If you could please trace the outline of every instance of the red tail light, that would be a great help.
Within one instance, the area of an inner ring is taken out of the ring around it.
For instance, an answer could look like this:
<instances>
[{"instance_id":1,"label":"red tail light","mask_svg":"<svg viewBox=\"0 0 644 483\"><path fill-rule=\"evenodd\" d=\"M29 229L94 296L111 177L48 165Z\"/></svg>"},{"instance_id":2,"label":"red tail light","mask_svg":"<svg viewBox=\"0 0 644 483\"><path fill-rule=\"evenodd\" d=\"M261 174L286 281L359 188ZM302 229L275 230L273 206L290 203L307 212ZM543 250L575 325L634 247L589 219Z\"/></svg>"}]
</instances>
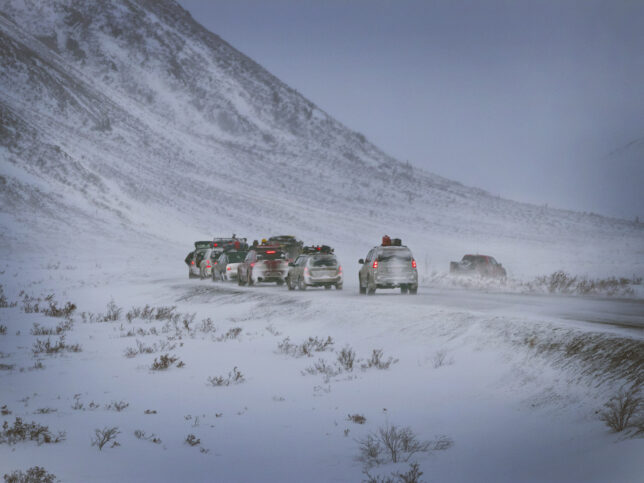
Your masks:
<instances>
[{"instance_id":1,"label":"red tail light","mask_svg":"<svg viewBox=\"0 0 644 483\"><path fill-rule=\"evenodd\" d=\"M270 250L265 252L268 254L274 254L277 252L274 250Z\"/></svg>"},{"instance_id":2,"label":"red tail light","mask_svg":"<svg viewBox=\"0 0 644 483\"><path fill-rule=\"evenodd\" d=\"M231 269L231 267L229 266L227 266L227 271L230 271Z\"/></svg>"},{"instance_id":3,"label":"red tail light","mask_svg":"<svg viewBox=\"0 0 644 483\"><path fill-rule=\"evenodd\" d=\"M305 275L308 275L309 274L309 270L308 267L305 267L304 272Z\"/></svg>"},{"instance_id":4,"label":"red tail light","mask_svg":"<svg viewBox=\"0 0 644 483\"><path fill-rule=\"evenodd\" d=\"M253 263L250 263L250 267L254 267L255 265L254 261Z\"/></svg>"},{"instance_id":5,"label":"red tail light","mask_svg":"<svg viewBox=\"0 0 644 483\"><path fill-rule=\"evenodd\" d=\"M211 268L211 265L207 264L209 265L206 265L206 268Z\"/></svg>"},{"instance_id":6,"label":"red tail light","mask_svg":"<svg viewBox=\"0 0 644 483\"><path fill-rule=\"evenodd\" d=\"M193 261L195 260L191 261L191 265L195 265L195 261Z\"/></svg>"},{"instance_id":7,"label":"red tail light","mask_svg":"<svg viewBox=\"0 0 644 483\"><path fill-rule=\"evenodd\" d=\"M412 259L412 268L416 269L417 267L417 265L415 259Z\"/></svg>"},{"instance_id":8,"label":"red tail light","mask_svg":"<svg viewBox=\"0 0 644 483\"><path fill-rule=\"evenodd\" d=\"M217 247L219 245L217 243L213 243L213 247Z\"/></svg>"},{"instance_id":9,"label":"red tail light","mask_svg":"<svg viewBox=\"0 0 644 483\"><path fill-rule=\"evenodd\" d=\"M378 261L376 260L374 260L373 265L372 265L374 269L377 269L378 267Z\"/></svg>"},{"instance_id":10,"label":"red tail light","mask_svg":"<svg viewBox=\"0 0 644 483\"><path fill-rule=\"evenodd\" d=\"M338 266L338 272L341 273L342 273L342 267L340 266Z\"/></svg>"},{"instance_id":11,"label":"red tail light","mask_svg":"<svg viewBox=\"0 0 644 483\"><path fill-rule=\"evenodd\" d=\"M217 265L218 263L219 262L215 262L214 265Z\"/></svg>"}]
</instances>

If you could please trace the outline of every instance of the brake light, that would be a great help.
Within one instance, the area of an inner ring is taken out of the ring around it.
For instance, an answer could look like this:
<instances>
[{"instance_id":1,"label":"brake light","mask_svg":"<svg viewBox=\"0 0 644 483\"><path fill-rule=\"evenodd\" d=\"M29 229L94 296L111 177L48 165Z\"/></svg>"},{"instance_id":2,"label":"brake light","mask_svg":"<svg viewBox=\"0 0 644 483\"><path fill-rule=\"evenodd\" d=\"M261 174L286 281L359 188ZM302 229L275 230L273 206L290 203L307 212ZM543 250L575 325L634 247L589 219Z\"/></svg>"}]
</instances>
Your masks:
<instances>
[{"instance_id":1,"label":"brake light","mask_svg":"<svg viewBox=\"0 0 644 483\"><path fill-rule=\"evenodd\" d=\"M412 268L416 269L417 267L417 265L415 259L412 259Z\"/></svg>"},{"instance_id":2,"label":"brake light","mask_svg":"<svg viewBox=\"0 0 644 483\"><path fill-rule=\"evenodd\" d=\"M213 247L218 247L218 243L213 243Z\"/></svg>"},{"instance_id":3,"label":"brake light","mask_svg":"<svg viewBox=\"0 0 644 483\"><path fill-rule=\"evenodd\" d=\"M231 269L231 267L229 266L227 266L227 270L230 271Z\"/></svg>"},{"instance_id":4,"label":"brake light","mask_svg":"<svg viewBox=\"0 0 644 483\"><path fill-rule=\"evenodd\" d=\"M207 264L209 265L206 265L206 268L211 268L211 265Z\"/></svg>"},{"instance_id":5,"label":"brake light","mask_svg":"<svg viewBox=\"0 0 644 483\"><path fill-rule=\"evenodd\" d=\"M219 262L215 262L214 265L217 265L218 263Z\"/></svg>"},{"instance_id":6,"label":"brake light","mask_svg":"<svg viewBox=\"0 0 644 483\"><path fill-rule=\"evenodd\" d=\"M277 252L274 250L270 250L265 252L268 254L274 254Z\"/></svg>"},{"instance_id":7,"label":"brake light","mask_svg":"<svg viewBox=\"0 0 644 483\"><path fill-rule=\"evenodd\" d=\"M250 263L250 267L254 267L255 266L255 262L251 262L253 263Z\"/></svg>"},{"instance_id":8,"label":"brake light","mask_svg":"<svg viewBox=\"0 0 644 483\"><path fill-rule=\"evenodd\" d=\"M195 260L191 261L191 265L195 265L195 261L193 261Z\"/></svg>"},{"instance_id":9,"label":"brake light","mask_svg":"<svg viewBox=\"0 0 644 483\"><path fill-rule=\"evenodd\" d=\"M379 268L378 267L378 261L376 260L374 260L372 267L375 269Z\"/></svg>"},{"instance_id":10,"label":"brake light","mask_svg":"<svg viewBox=\"0 0 644 483\"><path fill-rule=\"evenodd\" d=\"M342 267L340 266L338 266L338 272L341 273L342 273Z\"/></svg>"}]
</instances>

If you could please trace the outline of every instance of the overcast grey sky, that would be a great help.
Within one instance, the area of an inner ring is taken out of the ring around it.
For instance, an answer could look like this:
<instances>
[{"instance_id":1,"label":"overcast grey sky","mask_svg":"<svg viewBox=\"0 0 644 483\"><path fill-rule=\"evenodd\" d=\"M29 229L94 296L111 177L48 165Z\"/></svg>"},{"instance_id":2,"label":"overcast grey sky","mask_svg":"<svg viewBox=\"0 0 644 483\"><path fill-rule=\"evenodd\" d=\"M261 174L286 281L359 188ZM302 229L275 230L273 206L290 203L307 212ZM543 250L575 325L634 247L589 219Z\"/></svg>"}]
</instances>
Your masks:
<instances>
[{"instance_id":1,"label":"overcast grey sky","mask_svg":"<svg viewBox=\"0 0 644 483\"><path fill-rule=\"evenodd\" d=\"M644 0L523 1L323 0L178 0L199 22L245 53L345 125L366 135L370 140L390 154L441 175L516 200L632 218L644 216L644 141L614 155L609 154L630 142L644 138Z\"/></svg>"}]
</instances>

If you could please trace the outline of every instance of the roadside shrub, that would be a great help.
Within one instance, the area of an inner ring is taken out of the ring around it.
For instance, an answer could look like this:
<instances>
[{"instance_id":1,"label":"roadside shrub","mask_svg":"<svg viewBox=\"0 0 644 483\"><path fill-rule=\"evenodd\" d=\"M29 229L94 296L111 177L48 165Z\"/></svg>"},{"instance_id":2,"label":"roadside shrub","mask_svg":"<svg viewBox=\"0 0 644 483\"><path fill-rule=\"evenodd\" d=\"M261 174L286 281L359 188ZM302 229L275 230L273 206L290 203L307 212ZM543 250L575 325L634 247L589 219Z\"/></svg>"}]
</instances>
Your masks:
<instances>
[{"instance_id":1,"label":"roadside shrub","mask_svg":"<svg viewBox=\"0 0 644 483\"><path fill-rule=\"evenodd\" d=\"M363 424L366 422L366 418L363 415L355 413L357 414L349 414L347 419L357 424Z\"/></svg>"},{"instance_id":2,"label":"roadside shrub","mask_svg":"<svg viewBox=\"0 0 644 483\"><path fill-rule=\"evenodd\" d=\"M231 373L230 371L225 379L223 376L212 376L208 378L208 383L213 386L228 386L234 384L239 384L245 381L243 374L239 371L236 365Z\"/></svg>"},{"instance_id":3,"label":"roadside shrub","mask_svg":"<svg viewBox=\"0 0 644 483\"><path fill-rule=\"evenodd\" d=\"M600 412L600 420L604 421L614 432L620 432L629 427L633 416L644 410L644 399L641 394L641 387L638 385L633 385L630 389L621 391L615 396L610 399L604 406L605 409Z\"/></svg>"},{"instance_id":4,"label":"roadside shrub","mask_svg":"<svg viewBox=\"0 0 644 483\"><path fill-rule=\"evenodd\" d=\"M193 434L190 434L186 437L185 442L185 443L193 447L198 445L202 442Z\"/></svg>"},{"instance_id":5,"label":"roadside shrub","mask_svg":"<svg viewBox=\"0 0 644 483\"><path fill-rule=\"evenodd\" d=\"M4 474L4 479L5 483L53 483L57 480L55 475L47 472L43 467L35 466L30 468L25 472L18 470L15 471L10 474Z\"/></svg>"},{"instance_id":6,"label":"roadside shrub","mask_svg":"<svg viewBox=\"0 0 644 483\"><path fill-rule=\"evenodd\" d=\"M363 472L368 479L362 481L365 483L423 483L420 478L423 474L418 464L414 462L410 464L409 470L403 473L399 472L393 472L388 476L372 475L367 471Z\"/></svg>"},{"instance_id":7,"label":"roadside shrub","mask_svg":"<svg viewBox=\"0 0 644 483\"><path fill-rule=\"evenodd\" d=\"M146 354L153 353L157 351L156 345L146 346L141 342L137 338L136 343L136 348L130 347L126 348L125 353L124 352L125 357L130 358L134 357L140 354Z\"/></svg>"},{"instance_id":8,"label":"roadside shrub","mask_svg":"<svg viewBox=\"0 0 644 483\"><path fill-rule=\"evenodd\" d=\"M61 335L73 328L73 322L71 319L67 319L57 324L55 328L50 328L44 327L37 323L34 323L30 333L37 336L50 335Z\"/></svg>"},{"instance_id":9,"label":"roadside shrub","mask_svg":"<svg viewBox=\"0 0 644 483\"><path fill-rule=\"evenodd\" d=\"M566 272L560 270L549 275L538 277L531 282L527 283L526 286L529 290L539 290L546 291L550 293L583 295L596 294L612 296L617 295L634 295L633 285L641 285L643 279L638 277L628 278L622 277L618 278L614 277L610 277L602 279L592 279L574 276Z\"/></svg>"},{"instance_id":10,"label":"roadside shrub","mask_svg":"<svg viewBox=\"0 0 644 483\"><path fill-rule=\"evenodd\" d=\"M105 404L105 409L108 410L113 410L119 412L124 411L122 410L126 409L129 405L130 404L124 401L113 401L106 405Z\"/></svg>"},{"instance_id":11,"label":"roadside shrub","mask_svg":"<svg viewBox=\"0 0 644 483\"><path fill-rule=\"evenodd\" d=\"M348 346L347 346L342 349L338 355L337 360L341 367L346 371L352 371L354 364L356 355L354 350Z\"/></svg>"},{"instance_id":12,"label":"roadside shrub","mask_svg":"<svg viewBox=\"0 0 644 483\"><path fill-rule=\"evenodd\" d=\"M77 309L76 305L68 301L63 307L58 307L57 302L54 298L54 294L51 294L44 298L48 305L49 306L41 311L46 315L52 317L71 317L72 313Z\"/></svg>"},{"instance_id":13,"label":"roadside shrub","mask_svg":"<svg viewBox=\"0 0 644 483\"><path fill-rule=\"evenodd\" d=\"M445 450L453 445L452 440L445 436L439 436L435 441L420 441L410 427L404 427L400 428L394 425L387 425L378 429L377 432L369 434L366 438L358 441L360 453L359 459L363 461L368 467L388 462L396 463L401 461L406 462L416 453L427 452L438 450Z\"/></svg>"},{"instance_id":14,"label":"roadside shrub","mask_svg":"<svg viewBox=\"0 0 644 483\"><path fill-rule=\"evenodd\" d=\"M235 339L240 335L242 331L242 327L234 327L230 329L224 334L218 338L217 339L218 341L222 341Z\"/></svg>"},{"instance_id":15,"label":"roadside shrub","mask_svg":"<svg viewBox=\"0 0 644 483\"><path fill-rule=\"evenodd\" d=\"M65 344L64 336L60 336L58 341L52 343L49 336L45 342L41 339L37 339L32 348L32 352L35 354L45 353L50 354L58 353L63 351L72 352L81 352L82 350L80 344Z\"/></svg>"},{"instance_id":16,"label":"roadside shrub","mask_svg":"<svg viewBox=\"0 0 644 483\"><path fill-rule=\"evenodd\" d=\"M105 427L102 429L95 429L95 437L92 439L91 444L93 446L97 446L100 452L104 446L111 442L110 448L111 447L121 446L116 440L116 436L121 433L120 432L117 427Z\"/></svg>"},{"instance_id":17,"label":"roadside shrub","mask_svg":"<svg viewBox=\"0 0 644 483\"><path fill-rule=\"evenodd\" d=\"M151 442L155 444L161 444L162 442L163 441L154 434L148 435L142 430L138 430L138 429L134 431L134 435L137 439L144 440Z\"/></svg>"},{"instance_id":18,"label":"roadside shrub","mask_svg":"<svg viewBox=\"0 0 644 483\"><path fill-rule=\"evenodd\" d=\"M312 357L315 352L323 352L332 348L334 341L329 335L326 339L315 337L311 337L299 344L294 344L290 342L290 338L288 336L278 344L278 350L283 353L296 357L301 357L303 356Z\"/></svg>"},{"instance_id":19,"label":"roadside shrub","mask_svg":"<svg viewBox=\"0 0 644 483\"><path fill-rule=\"evenodd\" d=\"M0 443L12 444L23 441L36 441L38 445L59 443L65 439L65 432L59 432L56 434L52 434L47 426L44 426L32 421L31 423L23 423L22 418L16 417L12 427L5 420L0 433Z\"/></svg>"},{"instance_id":20,"label":"roadside shrub","mask_svg":"<svg viewBox=\"0 0 644 483\"><path fill-rule=\"evenodd\" d=\"M385 361L383 358L383 349L373 349L371 357L362 365L362 369L375 368L383 370L387 369L393 364L397 363L398 359L390 357Z\"/></svg>"},{"instance_id":21,"label":"roadside shrub","mask_svg":"<svg viewBox=\"0 0 644 483\"><path fill-rule=\"evenodd\" d=\"M169 354L165 354L160 356L158 361L156 357L151 367L151 370L155 370L157 371L161 370L165 370L172 366L172 365L176 363L176 367L182 367L185 365L178 357L170 356Z\"/></svg>"},{"instance_id":22,"label":"roadside shrub","mask_svg":"<svg viewBox=\"0 0 644 483\"><path fill-rule=\"evenodd\" d=\"M6 335L7 331L7 327L4 325L0 324L0 335Z\"/></svg>"},{"instance_id":23,"label":"roadside shrub","mask_svg":"<svg viewBox=\"0 0 644 483\"><path fill-rule=\"evenodd\" d=\"M106 314L102 317L102 321L107 322L120 320L121 314L123 309L115 304L113 298L107 305L107 310Z\"/></svg>"}]
</instances>

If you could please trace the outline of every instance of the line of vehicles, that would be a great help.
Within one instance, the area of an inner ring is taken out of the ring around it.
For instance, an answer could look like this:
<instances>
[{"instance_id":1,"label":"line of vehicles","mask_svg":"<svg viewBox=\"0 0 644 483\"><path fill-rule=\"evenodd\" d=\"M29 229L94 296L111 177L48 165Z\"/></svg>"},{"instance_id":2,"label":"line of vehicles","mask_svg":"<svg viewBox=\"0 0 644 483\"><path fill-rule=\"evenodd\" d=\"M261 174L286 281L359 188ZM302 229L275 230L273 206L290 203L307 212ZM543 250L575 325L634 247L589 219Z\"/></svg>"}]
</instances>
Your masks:
<instances>
[{"instance_id":1,"label":"line of vehicles","mask_svg":"<svg viewBox=\"0 0 644 483\"><path fill-rule=\"evenodd\" d=\"M303 242L290 235L275 236L249 244L246 238L234 236L228 238L217 237L212 240L194 242L195 249L185 257L189 278L211 279L215 281L235 281L241 286L250 286L260 283L275 283L279 286L286 285L289 290L305 290L309 287L321 287L339 290L343 289L343 269L332 248L327 245L304 246ZM390 289L399 288L402 294L417 294L418 288L417 264L410 249L398 238L392 239L385 234L381 244L372 248L363 259L359 260L360 268L358 272L360 294L372 295L379 289ZM465 255L461 262L450 262L450 272L457 274L476 274L492 277L505 277L505 269L492 257L481 255Z\"/></svg>"}]
</instances>

